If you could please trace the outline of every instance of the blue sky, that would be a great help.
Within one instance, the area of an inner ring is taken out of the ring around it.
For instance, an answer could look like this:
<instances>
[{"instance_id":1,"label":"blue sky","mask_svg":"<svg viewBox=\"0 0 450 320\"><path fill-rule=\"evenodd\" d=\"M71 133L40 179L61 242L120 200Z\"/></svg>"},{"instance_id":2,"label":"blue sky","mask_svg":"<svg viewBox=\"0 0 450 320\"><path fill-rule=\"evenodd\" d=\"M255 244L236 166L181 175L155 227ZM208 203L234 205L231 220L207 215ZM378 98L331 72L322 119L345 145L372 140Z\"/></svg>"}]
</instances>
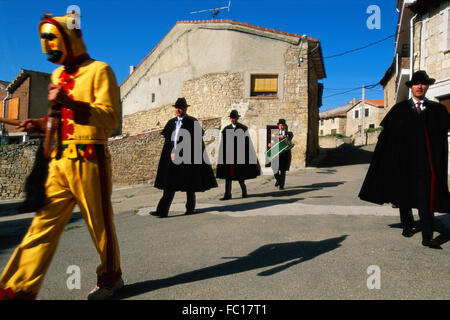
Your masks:
<instances>
[{"instance_id":1,"label":"blue sky","mask_svg":"<svg viewBox=\"0 0 450 320\"><path fill-rule=\"evenodd\" d=\"M82 0L62 1L0 0L0 80L11 81L19 73L21 68L51 73L55 65L47 61L41 50L37 29L41 14L46 11L62 16L70 5L80 6L82 16L81 25L88 51L93 58L109 63L115 72L120 85L128 75L130 65L138 65L179 20L198 20L211 19L211 15L207 13L190 14L190 12L228 5L228 0L167 0L163 1L143 0L127 0L92 1ZM320 40L324 58L370 44L395 34L398 14L396 10L394 0L345 0L341 1L329 0L316 1L296 0L232 0L230 13L223 9L216 19L229 19L298 34L305 34ZM327 77L321 81L324 85L323 105L321 111L344 104L354 97L361 99L361 88L341 95L346 91L379 82L392 61L394 54L395 37L359 51L324 60ZM369 29L366 22L374 13L367 13L367 8L373 4L380 8L380 29ZM383 99L382 86L366 91L366 99Z\"/></svg>"}]
</instances>

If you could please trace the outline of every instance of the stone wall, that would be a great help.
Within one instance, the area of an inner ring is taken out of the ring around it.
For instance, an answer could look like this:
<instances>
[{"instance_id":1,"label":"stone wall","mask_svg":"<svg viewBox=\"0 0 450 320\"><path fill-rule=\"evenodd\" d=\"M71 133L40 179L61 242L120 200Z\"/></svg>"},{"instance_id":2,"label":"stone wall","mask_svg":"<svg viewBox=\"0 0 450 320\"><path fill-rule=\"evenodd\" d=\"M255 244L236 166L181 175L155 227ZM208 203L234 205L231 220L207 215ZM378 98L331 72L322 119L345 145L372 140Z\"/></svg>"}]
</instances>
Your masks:
<instances>
[{"instance_id":1,"label":"stone wall","mask_svg":"<svg viewBox=\"0 0 450 320\"><path fill-rule=\"evenodd\" d=\"M24 183L26 178L31 171L33 166L35 154L38 146L38 140L34 140L23 144L14 144L12 145L0 146L0 200L14 199L23 197Z\"/></svg>"}]
</instances>

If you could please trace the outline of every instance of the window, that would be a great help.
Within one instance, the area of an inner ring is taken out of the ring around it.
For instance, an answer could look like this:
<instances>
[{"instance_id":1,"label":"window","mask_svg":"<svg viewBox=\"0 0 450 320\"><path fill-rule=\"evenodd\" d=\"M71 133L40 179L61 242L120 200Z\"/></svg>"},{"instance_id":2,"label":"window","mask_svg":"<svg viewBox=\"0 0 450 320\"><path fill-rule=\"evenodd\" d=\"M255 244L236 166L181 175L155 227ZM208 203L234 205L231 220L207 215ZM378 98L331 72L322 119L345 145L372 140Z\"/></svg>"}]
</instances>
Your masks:
<instances>
[{"instance_id":1,"label":"window","mask_svg":"<svg viewBox=\"0 0 450 320\"><path fill-rule=\"evenodd\" d=\"M354 110L354 119L358 119L359 117L359 110Z\"/></svg>"},{"instance_id":2,"label":"window","mask_svg":"<svg viewBox=\"0 0 450 320\"><path fill-rule=\"evenodd\" d=\"M155 102L155 93L152 93L152 103Z\"/></svg>"},{"instance_id":3,"label":"window","mask_svg":"<svg viewBox=\"0 0 450 320\"><path fill-rule=\"evenodd\" d=\"M278 75L251 75L251 91L250 96L271 96L276 97L278 90Z\"/></svg>"},{"instance_id":4,"label":"window","mask_svg":"<svg viewBox=\"0 0 450 320\"><path fill-rule=\"evenodd\" d=\"M323 130L320 130L320 135L323 135Z\"/></svg>"},{"instance_id":5,"label":"window","mask_svg":"<svg viewBox=\"0 0 450 320\"><path fill-rule=\"evenodd\" d=\"M335 119L333 117L331 120L332 125L333 124L335 123Z\"/></svg>"},{"instance_id":6,"label":"window","mask_svg":"<svg viewBox=\"0 0 450 320\"><path fill-rule=\"evenodd\" d=\"M320 121L320 125L323 126L324 125L324 121L322 118Z\"/></svg>"},{"instance_id":7,"label":"window","mask_svg":"<svg viewBox=\"0 0 450 320\"><path fill-rule=\"evenodd\" d=\"M331 129L331 134L336 134L337 133L337 129Z\"/></svg>"},{"instance_id":8,"label":"window","mask_svg":"<svg viewBox=\"0 0 450 320\"><path fill-rule=\"evenodd\" d=\"M19 98L14 98L10 100L9 100L7 105L8 107L8 116L6 116L10 119L19 119Z\"/></svg>"},{"instance_id":9,"label":"window","mask_svg":"<svg viewBox=\"0 0 450 320\"><path fill-rule=\"evenodd\" d=\"M369 113L369 108L365 108L364 111L364 117L369 117L370 111Z\"/></svg>"},{"instance_id":10,"label":"window","mask_svg":"<svg viewBox=\"0 0 450 320\"><path fill-rule=\"evenodd\" d=\"M375 128L375 125L373 124L369 124L369 128L372 128L370 129Z\"/></svg>"}]
</instances>

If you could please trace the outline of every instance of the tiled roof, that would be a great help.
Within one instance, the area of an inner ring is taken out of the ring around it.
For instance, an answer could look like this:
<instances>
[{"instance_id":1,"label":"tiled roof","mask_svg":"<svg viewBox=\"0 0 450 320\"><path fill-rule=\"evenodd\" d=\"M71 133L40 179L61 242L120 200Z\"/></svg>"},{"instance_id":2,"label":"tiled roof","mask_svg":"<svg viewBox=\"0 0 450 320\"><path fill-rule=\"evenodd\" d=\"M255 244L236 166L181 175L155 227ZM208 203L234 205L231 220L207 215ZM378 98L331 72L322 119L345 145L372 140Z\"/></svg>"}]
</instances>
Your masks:
<instances>
[{"instance_id":1,"label":"tiled roof","mask_svg":"<svg viewBox=\"0 0 450 320\"><path fill-rule=\"evenodd\" d=\"M229 24L242 26L262 31L265 31L283 35L290 36L298 38L302 38L303 35L282 31L270 28L262 27L246 23L236 21L227 19L220 19L216 20L188 20L178 21L177 24L180 23L188 23L192 24L211 23L211 24L218 23L227 23ZM308 39L314 41L318 42L319 40L315 38L308 37Z\"/></svg>"},{"instance_id":2,"label":"tiled roof","mask_svg":"<svg viewBox=\"0 0 450 320\"><path fill-rule=\"evenodd\" d=\"M366 103L370 104L377 107L382 108L384 107L384 100L382 99L366 99L365 102Z\"/></svg>"}]
</instances>

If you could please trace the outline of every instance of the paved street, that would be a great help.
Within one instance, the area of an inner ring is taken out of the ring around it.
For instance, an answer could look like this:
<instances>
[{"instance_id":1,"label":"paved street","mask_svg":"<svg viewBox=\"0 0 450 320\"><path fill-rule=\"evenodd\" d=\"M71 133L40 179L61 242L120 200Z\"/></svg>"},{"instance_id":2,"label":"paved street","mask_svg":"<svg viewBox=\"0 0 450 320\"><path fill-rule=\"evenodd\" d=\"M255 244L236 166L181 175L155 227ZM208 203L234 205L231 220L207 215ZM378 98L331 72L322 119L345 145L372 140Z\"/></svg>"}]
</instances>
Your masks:
<instances>
[{"instance_id":1,"label":"paved street","mask_svg":"<svg viewBox=\"0 0 450 320\"><path fill-rule=\"evenodd\" d=\"M402 238L398 210L361 201L357 196L367 169L373 145L363 148L345 147L323 155L310 168L288 172L285 191L275 188L273 176L269 174L247 181L249 198L241 199L239 184L233 182L233 200L220 201L224 191L224 180L218 180L219 187L197 195L197 207L199 214L184 216L185 193L177 193L168 218L161 219L148 214L155 209L162 192L148 185L129 187L115 187L113 194L115 221L121 250L122 268L126 286L115 298L121 299L252 300L272 299L281 300L319 299L450 299L450 239L440 235L442 251L421 246L421 232L410 238ZM95 284L95 270L99 260L80 214L76 209L72 219L66 228L38 298L43 299L84 299ZM13 209L16 203L5 201L0 203L0 269L3 269L15 247L20 241L32 219L33 213L15 215ZM81 273L81 288L69 290L66 283L70 275L66 270L73 265L79 266ZM437 215L438 220L450 228L450 215ZM370 285L380 284L379 288L369 289ZM379 282L371 280L378 274L379 270Z\"/></svg>"}]
</instances>

